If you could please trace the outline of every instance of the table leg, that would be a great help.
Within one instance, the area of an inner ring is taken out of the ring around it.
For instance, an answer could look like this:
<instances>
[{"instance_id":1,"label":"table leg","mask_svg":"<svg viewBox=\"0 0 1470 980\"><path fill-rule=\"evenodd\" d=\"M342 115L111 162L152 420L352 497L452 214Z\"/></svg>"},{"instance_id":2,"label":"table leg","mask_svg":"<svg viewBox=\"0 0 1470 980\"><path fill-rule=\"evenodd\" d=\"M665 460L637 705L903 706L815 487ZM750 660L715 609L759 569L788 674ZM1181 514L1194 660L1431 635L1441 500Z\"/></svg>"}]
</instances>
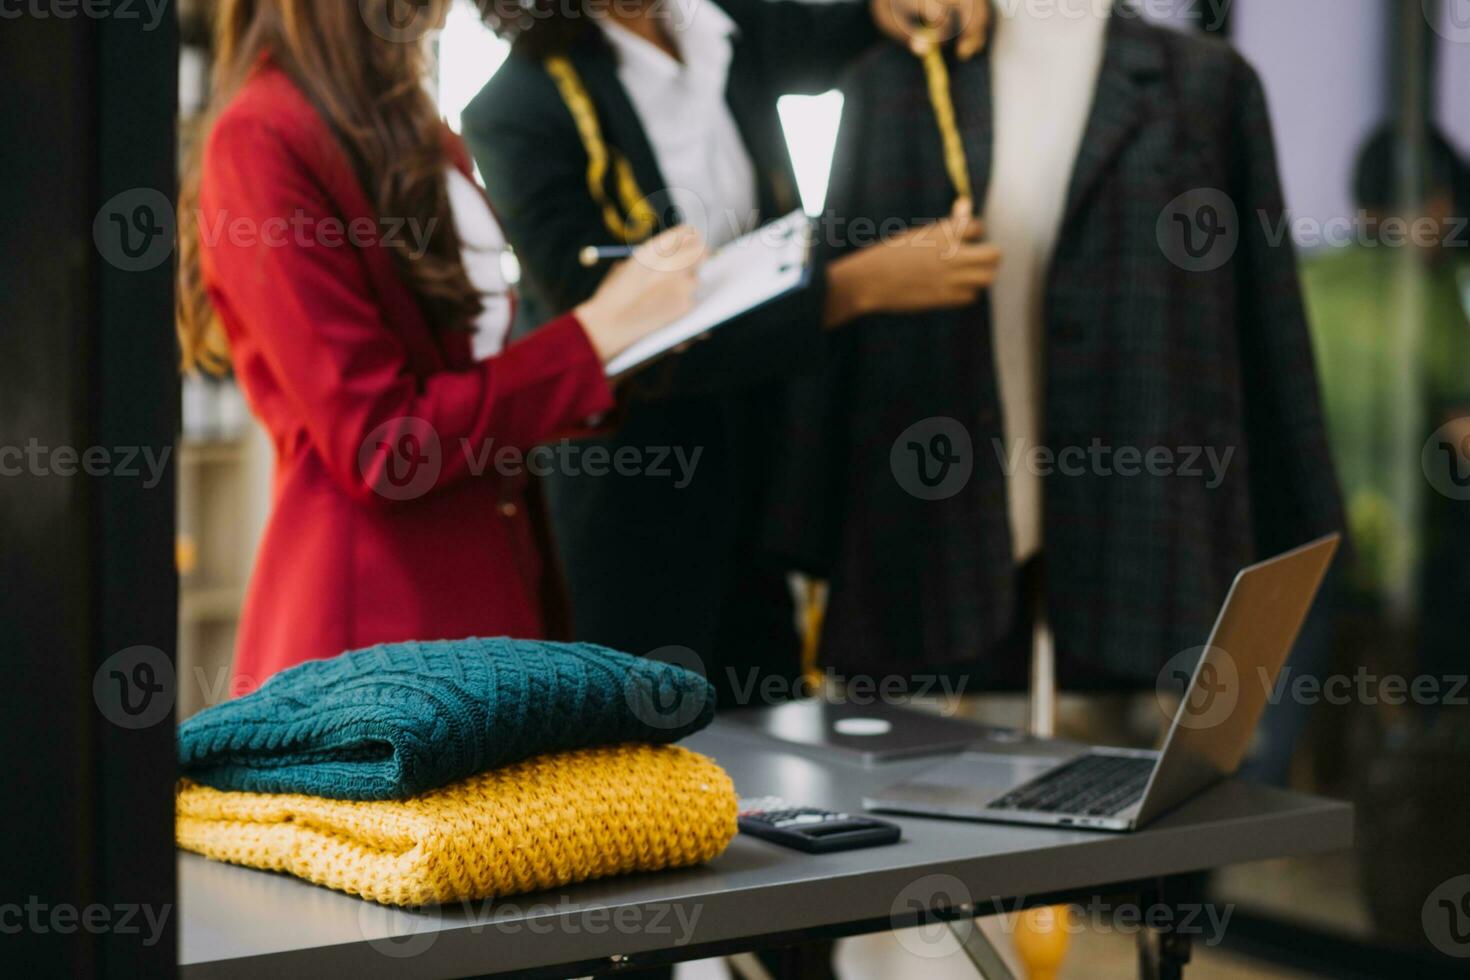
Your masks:
<instances>
[{"instance_id":1,"label":"table leg","mask_svg":"<svg viewBox=\"0 0 1470 980\"><path fill-rule=\"evenodd\" d=\"M1017 980L999 953L979 925L978 920L962 919L947 924L951 933L960 945L969 960L984 980Z\"/></svg>"},{"instance_id":2,"label":"table leg","mask_svg":"<svg viewBox=\"0 0 1470 980\"><path fill-rule=\"evenodd\" d=\"M1154 907L1163 907L1171 913L1162 917L1162 921L1170 924L1163 928L1145 927L1138 932L1139 974L1141 980L1182 980L1184 966L1190 962L1192 950L1191 936L1175 927L1181 920L1172 904L1179 901L1178 895L1181 890L1187 891L1195 882L1190 879L1160 879L1157 886L1140 894L1140 908L1146 912Z\"/></svg>"},{"instance_id":3,"label":"table leg","mask_svg":"<svg viewBox=\"0 0 1470 980\"><path fill-rule=\"evenodd\" d=\"M1141 980L1182 980L1184 967L1191 959L1191 941L1189 937L1175 933L1161 933L1151 929L1144 929L1138 933L1139 953L1139 973Z\"/></svg>"}]
</instances>

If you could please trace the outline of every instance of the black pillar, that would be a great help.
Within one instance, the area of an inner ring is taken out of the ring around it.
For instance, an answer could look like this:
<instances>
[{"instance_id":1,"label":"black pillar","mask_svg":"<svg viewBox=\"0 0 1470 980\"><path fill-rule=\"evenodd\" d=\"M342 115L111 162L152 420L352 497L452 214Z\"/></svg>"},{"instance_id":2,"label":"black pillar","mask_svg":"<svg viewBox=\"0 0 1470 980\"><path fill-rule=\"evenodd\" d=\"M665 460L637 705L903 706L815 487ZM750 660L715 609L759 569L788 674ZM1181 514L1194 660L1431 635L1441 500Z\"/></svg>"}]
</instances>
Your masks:
<instances>
[{"instance_id":1,"label":"black pillar","mask_svg":"<svg viewBox=\"0 0 1470 980\"><path fill-rule=\"evenodd\" d=\"M0 452L0 723L5 731L0 761L0 832L0 953L7 975L166 976L174 972L177 920L172 833L173 738L172 669L176 635L172 449L177 423L177 357L172 329L172 199L175 193L177 33L172 3L86 2L0 5L0 64L5 64L6 94L0 105ZM129 712L118 710L125 684Z\"/></svg>"}]
</instances>

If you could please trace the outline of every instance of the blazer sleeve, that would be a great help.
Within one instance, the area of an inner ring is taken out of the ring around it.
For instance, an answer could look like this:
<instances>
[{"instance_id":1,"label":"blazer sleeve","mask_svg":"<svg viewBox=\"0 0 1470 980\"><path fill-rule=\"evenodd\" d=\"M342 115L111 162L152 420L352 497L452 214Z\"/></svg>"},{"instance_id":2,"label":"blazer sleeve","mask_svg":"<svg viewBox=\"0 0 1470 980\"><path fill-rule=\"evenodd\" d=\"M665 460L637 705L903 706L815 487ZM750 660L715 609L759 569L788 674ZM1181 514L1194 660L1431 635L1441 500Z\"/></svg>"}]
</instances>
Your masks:
<instances>
[{"instance_id":1,"label":"blazer sleeve","mask_svg":"<svg viewBox=\"0 0 1470 980\"><path fill-rule=\"evenodd\" d=\"M284 233L275 240L266 231L300 219L307 228L339 216L328 192L280 133L264 119L225 117L212 132L204 165L205 213L227 216L232 226L258 228L258 234L206 236L203 243L211 293L258 350L287 398L299 411L314 446L339 484L359 500L386 501L374 488L382 486L389 454L374 452L368 441L391 441L426 424L445 448L494 439L497 445L525 448L584 428L586 420L612 408L614 401L597 354L576 318L561 316L530 337L464 370L445 370L423 376L411 370L403 342L384 318L358 248L304 242ZM434 490L471 476L469 454L445 450Z\"/></svg>"},{"instance_id":2,"label":"blazer sleeve","mask_svg":"<svg viewBox=\"0 0 1470 980\"><path fill-rule=\"evenodd\" d=\"M519 260L523 284L552 309L566 311L590 298L606 273L606 267L584 268L577 257L584 246L607 242L611 234L589 193L586 180L587 158L568 111L543 68L514 52L500 70L506 76L493 79L463 114L463 136L478 166L500 223Z\"/></svg>"},{"instance_id":3,"label":"blazer sleeve","mask_svg":"<svg viewBox=\"0 0 1470 980\"><path fill-rule=\"evenodd\" d=\"M1327 441L1311 341L1301 292L1297 259L1289 236L1275 244L1268 239L1266 229L1280 226L1285 207L1277 170L1273 135L1263 87L1255 71L1242 59L1236 59L1235 110L1232 120L1232 198L1238 209L1241 236L1234 265L1241 307L1238 318L1246 437L1250 456L1250 486L1257 553L1276 554L1316 536L1345 528L1338 484Z\"/></svg>"},{"instance_id":4,"label":"blazer sleeve","mask_svg":"<svg viewBox=\"0 0 1470 980\"><path fill-rule=\"evenodd\" d=\"M464 136L483 175L489 196L520 261L524 282L555 310L568 310L590 297L607 273L607 266L587 270L577 259L580 249L612 238L586 184L587 157L569 112L543 68L527 60L502 67L513 74L493 81L464 115ZM645 370L627 390L630 399L649 400L730 393L788 374L794 365L811 363L820 350L824 289L819 281L795 298L754 314L730 330L715 330L708 339Z\"/></svg>"}]
</instances>

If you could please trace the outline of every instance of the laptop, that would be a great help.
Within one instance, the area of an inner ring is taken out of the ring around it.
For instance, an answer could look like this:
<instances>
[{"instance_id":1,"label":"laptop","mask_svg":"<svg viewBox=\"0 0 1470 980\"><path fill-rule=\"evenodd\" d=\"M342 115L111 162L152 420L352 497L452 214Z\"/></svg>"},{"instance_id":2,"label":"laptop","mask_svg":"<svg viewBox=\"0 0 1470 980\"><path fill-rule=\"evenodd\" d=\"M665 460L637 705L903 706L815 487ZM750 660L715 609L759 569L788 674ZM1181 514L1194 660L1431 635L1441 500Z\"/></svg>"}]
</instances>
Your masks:
<instances>
[{"instance_id":1,"label":"laptop","mask_svg":"<svg viewBox=\"0 0 1470 980\"><path fill-rule=\"evenodd\" d=\"M863 803L871 810L987 821L1128 831L1141 827L1239 769L1260 717L1341 539L1334 533L1238 572L1205 647L1191 673L1176 672L1189 680L1161 751L1092 747L1058 757L969 750L908 780L867 797Z\"/></svg>"}]
</instances>

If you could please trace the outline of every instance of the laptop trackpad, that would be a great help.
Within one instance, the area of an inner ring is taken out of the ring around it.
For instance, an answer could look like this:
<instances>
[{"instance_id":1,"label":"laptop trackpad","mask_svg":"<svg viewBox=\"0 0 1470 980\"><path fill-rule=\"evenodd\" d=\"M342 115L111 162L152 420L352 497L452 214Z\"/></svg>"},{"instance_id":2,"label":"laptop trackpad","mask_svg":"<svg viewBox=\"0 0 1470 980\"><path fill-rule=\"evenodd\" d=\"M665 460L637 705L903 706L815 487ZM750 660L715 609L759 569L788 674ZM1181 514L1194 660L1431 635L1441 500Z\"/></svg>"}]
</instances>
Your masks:
<instances>
[{"instance_id":1,"label":"laptop trackpad","mask_svg":"<svg viewBox=\"0 0 1470 980\"><path fill-rule=\"evenodd\" d=\"M874 799L885 802L915 804L943 810L958 806L966 810L978 810L1005 793L1055 767L1065 760L1052 757L1005 755L976 752L966 752L927 770L896 786L889 787L874 795Z\"/></svg>"}]
</instances>

